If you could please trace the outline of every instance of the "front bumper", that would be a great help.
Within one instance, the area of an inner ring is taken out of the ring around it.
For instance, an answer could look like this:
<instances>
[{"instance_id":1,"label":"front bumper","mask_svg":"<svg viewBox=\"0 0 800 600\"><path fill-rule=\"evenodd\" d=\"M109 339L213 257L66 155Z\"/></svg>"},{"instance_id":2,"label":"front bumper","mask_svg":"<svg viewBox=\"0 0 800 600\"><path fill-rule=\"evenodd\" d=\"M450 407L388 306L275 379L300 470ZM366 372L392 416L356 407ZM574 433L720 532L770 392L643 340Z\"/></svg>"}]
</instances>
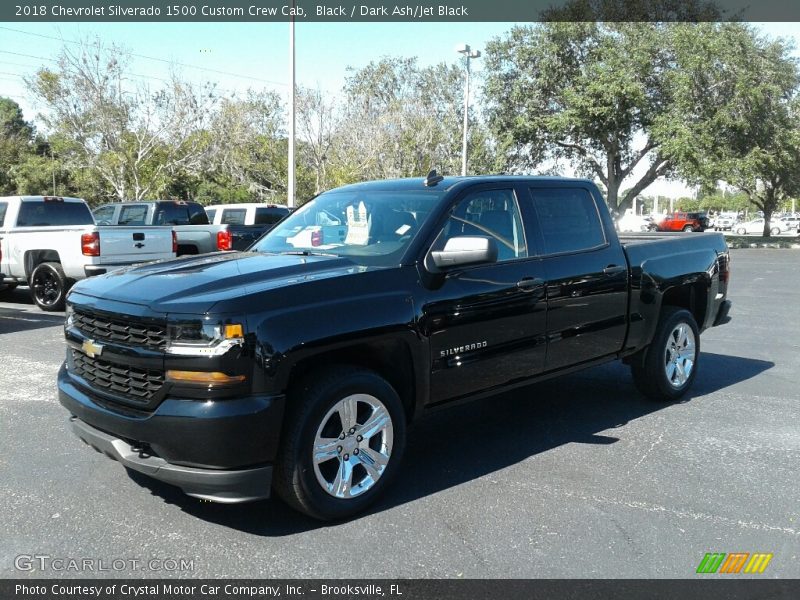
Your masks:
<instances>
[{"instance_id":1,"label":"front bumper","mask_svg":"<svg viewBox=\"0 0 800 600\"><path fill-rule=\"evenodd\" d=\"M223 503L239 503L268 498L270 494L272 473L272 465L240 470L219 470L192 468L171 464L160 457L149 455L142 449L93 427L73 416L70 419L73 431L81 440L95 449L118 461L128 468L142 473L160 481L180 487L188 495L202 499Z\"/></svg>"},{"instance_id":2,"label":"front bumper","mask_svg":"<svg viewBox=\"0 0 800 600\"><path fill-rule=\"evenodd\" d=\"M201 400L167 397L151 413L113 403L92 393L74 381L64 364L58 374L59 401L73 416L73 427L81 439L132 469L180 487L190 495L222 502L241 502L269 497L272 463L276 455L284 407L284 396L257 395L238 398Z\"/></svg>"}]
</instances>

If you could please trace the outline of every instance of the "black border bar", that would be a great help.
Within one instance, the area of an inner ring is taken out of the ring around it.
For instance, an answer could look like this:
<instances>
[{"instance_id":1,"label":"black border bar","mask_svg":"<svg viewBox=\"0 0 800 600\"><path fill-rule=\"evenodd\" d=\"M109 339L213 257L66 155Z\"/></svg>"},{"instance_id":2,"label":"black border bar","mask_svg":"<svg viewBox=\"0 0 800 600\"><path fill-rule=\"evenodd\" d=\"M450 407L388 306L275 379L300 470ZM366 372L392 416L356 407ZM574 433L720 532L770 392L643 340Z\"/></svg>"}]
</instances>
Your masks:
<instances>
[{"instance_id":1,"label":"black border bar","mask_svg":"<svg viewBox=\"0 0 800 600\"><path fill-rule=\"evenodd\" d=\"M297 23L308 22L531 22L549 20L574 21L776 21L800 21L800 2L794 0L421 0L277 0L3 0L0 4L0 21L11 22L277 22L295 19Z\"/></svg>"},{"instance_id":2,"label":"black border bar","mask_svg":"<svg viewBox=\"0 0 800 600\"><path fill-rule=\"evenodd\" d=\"M362 600L417 600L424 599L451 600L467 598L471 600L569 600L576 599L641 600L693 599L712 600L793 600L800 596L800 580L755 579L741 576L714 576L682 580L511 580L300 580L166 579L154 580L132 579L62 579L56 580L12 579L0 580L0 597L4 600L87 600L91 598L106 600L261 600L276 598L312 600L347 598ZM280 595L258 589L280 589ZM39 587L39 593L30 591Z\"/></svg>"}]
</instances>

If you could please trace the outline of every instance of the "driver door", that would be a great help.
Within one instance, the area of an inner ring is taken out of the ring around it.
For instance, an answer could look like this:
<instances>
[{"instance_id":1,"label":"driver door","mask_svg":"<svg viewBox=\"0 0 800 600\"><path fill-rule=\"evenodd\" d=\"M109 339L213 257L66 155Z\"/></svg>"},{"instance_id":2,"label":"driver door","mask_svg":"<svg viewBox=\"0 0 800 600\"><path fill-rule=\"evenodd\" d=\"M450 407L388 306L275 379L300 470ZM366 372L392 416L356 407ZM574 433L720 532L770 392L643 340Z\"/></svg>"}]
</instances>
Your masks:
<instances>
[{"instance_id":1,"label":"driver door","mask_svg":"<svg viewBox=\"0 0 800 600\"><path fill-rule=\"evenodd\" d=\"M494 240L498 248L497 262L456 268L448 272L438 289L430 290L422 309L420 327L429 338L431 355L431 402L439 402L500 386L535 375L544 369L546 342L546 304L543 266L528 244L516 192L510 187L482 188L471 191L456 204L432 245L432 250L442 249L449 238L460 236L484 236Z\"/></svg>"}]
</instances>

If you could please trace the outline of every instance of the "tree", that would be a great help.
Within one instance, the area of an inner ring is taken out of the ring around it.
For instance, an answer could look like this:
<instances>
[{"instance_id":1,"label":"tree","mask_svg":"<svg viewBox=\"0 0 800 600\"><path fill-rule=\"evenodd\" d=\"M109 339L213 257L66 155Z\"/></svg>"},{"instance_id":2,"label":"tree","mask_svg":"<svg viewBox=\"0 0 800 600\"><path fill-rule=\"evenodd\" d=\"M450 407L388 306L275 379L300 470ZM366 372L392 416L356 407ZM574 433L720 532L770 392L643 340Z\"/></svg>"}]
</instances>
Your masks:
<instances>
[{"instance_id":1,"label":"tree","mask_svg":"<svg viewBox=\"0 0 800 600\"><path fill-rule=\"evenodd\" d=\"M34 136L33 127L24 120L22 111L18 104L9 98L0 97L0 194L10 194L16 192L16 184L14 180L14 169L32 153L32 144Z\"/></svg>"},{"instance_id":2,"label":"tree","mask_svg":"<svg viewBox=\"0 0 800 600\"><path fill-rule=\"evenodd\" d=\"M548 161L565 160L574 165L581 174L598 179L607 191L607 201L612 209L629 207L632 200L660 176L676 176L676 145L671 143L684 120L701 111L710 100L698 95L692 97L693 105L679 111L677 100L685 92L678 84L697 76L696 69L684 77L678 77L696 65L683 62L675 49L675 39L691 40L697 31L695 25L687 23L625 22L549 22L531 26L515 27L505 36L494 40L487 46L486 59L488 75L485 88L489 123L500 141L499 148L511 170L526 170ZM628 190L620 197L623 184L633 176L640 164L647 166L635 180L624 185ZM709 35L722 36L720 24L708 24ZM725 56L714 55L712 59L724 62ZM683 138L682 142L692 144L692 140Z\"/></svg>"},{"instance_id":3,"label":"tree","mask_svg":"<svg viewBox=\"0 0 800 600\"><path fill-rule=\"evenodd\" d=\"M107 193L122 201L142 199L166 190L172 176L181 171L197 171L200 166L204 138L195 134L203 126L215 101L212 88L191 86L172 73L162 87L155 89L131 81L127 69L131 55L116 45L107 46L98 40L92 42L84 41L75 49L64 46L55 69L41 69L28 83L34 94L47 108L42 117L44 123L64 140L64 157L67 165L74 170L89 170L99 175L107 187Z\"/></svg>"},{"instance_id":4,"label":"tree","mask_svg":"<svg viewBox=\"0 0 800 600\"><path fill-rule=\"evenodd\" d=\"M710 99L692 119L684 120L673 141L678 162L684 173L706 183L714 183L721 180L746 193L750 202L764 212L765 217L764 236L770 236L769 219L781 205L800 192L800 100L797 95L800 78L796 61L791 55L791 48L783 39L772 40L759 35L747 24L722 24L723 36L709 34L710 25L697 25L699 34L692 40L677 40L678 53L697 65L695 78L678 83L687 93L679 100L679 109L686 110L693 104L692 97L702 95ZM694 143L684 146L680 141L691 137ZM714 60L719 55L726 57L724 61Z\"/></svg>"},{"instance_id":5,"label":"tree","mask_svg":"<svg viewBox=\"0 0 800 600\"><path fill-rule=\"evenodd\" d=\"M301 142L299 148L302 162L314 172L314 195L332 186L327 170L328 163L332 154L339 117L335 99L326 97L319 88L315 89L299 87L296 93L297 98L298 136Z\"/></svg>"},{"instance_id":6,"label":"tree","mask_svg":"<svg viewBox=\"0 0 800 600\"><path fill-rule=\"evenodd\" d=\"M245 98L224 99L212 119L209 129L205 134L208 140L204 161L206 177L216 185L218 190L229 189L222 196L235 200L242 198L244 190L249 196L263 199L282 200L286 198L288 165L287 158L288 144L284 124L284 106L278 93L267 91L258 92L250 90ZM205 193L209 192L213 186L206 186Z\"/></svg>"},{"instance_id":7,"label":"tree","mask_svg":"<svg viewBox=\"0 0 800 600\"><path fill-rule=\"evenodd\" d=\"M415 58L391 58L387 57L350 73L345 82L345 111L335 139L334 155L336 167L343 179L388 178L423 176L433 168L444 174L460 173L463 112L463 70L457 66L443 63L421 68ZM470 172L483 172L488 168L487 135L473 115L470 143Z\"/></svg>"}]
</instances>

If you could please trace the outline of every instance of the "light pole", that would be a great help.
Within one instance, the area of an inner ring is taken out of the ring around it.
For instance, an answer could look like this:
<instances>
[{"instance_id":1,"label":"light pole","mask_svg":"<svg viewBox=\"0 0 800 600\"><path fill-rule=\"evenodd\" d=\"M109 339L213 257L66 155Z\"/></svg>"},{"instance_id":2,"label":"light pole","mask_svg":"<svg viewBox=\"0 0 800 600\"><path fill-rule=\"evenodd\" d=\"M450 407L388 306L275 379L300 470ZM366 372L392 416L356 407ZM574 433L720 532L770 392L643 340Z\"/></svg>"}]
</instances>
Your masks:
<instances>
[{"instance_id":1,"label":"light pole","mask_svg":"<svg viewBox=\"0 0 800 600\"><path fill-rule=\"evenodd\" d=\"M295 102L296 98L295 89L295 31L294 0L292 3L292 15L290 20L289 37L289 76L290 81L289 100L289 128L288 151L288 168L287 203L288 207L294 207L295 203L295 126L296 122L295 111Z\"/></svg>"},{"instance_id":2,"label":"light pole","mask_svg":"<svg viewBox=\"0 0 800 600\"><path fill-rule=\"evenodd\" d=\"M462 153L462 176L465 176L467 172L467 146L468 124L469 93L470 89L470 60L481 57L481 52L476 50L472 50L468 44L459 44L456 48L457 52L464 55L466 64L465 71L465 88L464 111L463 136Z\"/></svg>"}]
</instances>

